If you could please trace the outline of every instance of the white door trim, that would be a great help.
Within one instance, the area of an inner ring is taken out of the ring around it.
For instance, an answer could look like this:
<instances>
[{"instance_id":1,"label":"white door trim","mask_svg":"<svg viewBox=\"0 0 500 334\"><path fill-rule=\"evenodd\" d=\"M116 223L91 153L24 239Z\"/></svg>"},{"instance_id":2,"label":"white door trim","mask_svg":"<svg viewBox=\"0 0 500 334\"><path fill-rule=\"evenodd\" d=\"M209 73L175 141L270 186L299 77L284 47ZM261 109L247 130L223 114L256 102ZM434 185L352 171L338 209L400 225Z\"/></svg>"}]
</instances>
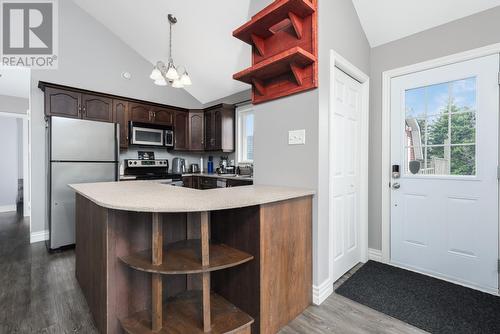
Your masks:
<instances>
[{"instance_id":1,"label":"white door trim","mask_svg":"<svg viewBox=\"0 0 500 334\"><path fill-rule=\"evenodd\" d=\"M390 213L391 193L389 185L390 183L390 170L391 166L390 153L390 123L391 79L397 77L452 64L499 53L500 53L500 43L487 46L455 54L423 62L391 70L386 71L382 73L382 167L381 173L382 199L382 262L386 263L390 263Z\"/></svg>"},{"instance_id":2,"label":"white door trim","mask_svg":"<svg viewBox=\"0 0 500 334\"><path fill-rule=\"evenodd\" d=\"M333 50L330 50L330 85L329 104L329 192L328 199L333 197L335 185L333 181L334 169L335 162L333 158L334 152L333 138L332 134L334 127L334 118L330 116L334 114L335 103L334 102L335 76L335 66L362 84L362 109L360 135L361 149L360 166L360 210L359 214L361 227L360 234L361 262L366 262L368 259L368 157L369 135L369 93L370 81L369 76L355 66L343 57ZM333 285L333 271L334 249L333 244L334 240L333 223L333 205L329 199L328 209L329 229L329 281Z\"/></svg>"}]
</instances>

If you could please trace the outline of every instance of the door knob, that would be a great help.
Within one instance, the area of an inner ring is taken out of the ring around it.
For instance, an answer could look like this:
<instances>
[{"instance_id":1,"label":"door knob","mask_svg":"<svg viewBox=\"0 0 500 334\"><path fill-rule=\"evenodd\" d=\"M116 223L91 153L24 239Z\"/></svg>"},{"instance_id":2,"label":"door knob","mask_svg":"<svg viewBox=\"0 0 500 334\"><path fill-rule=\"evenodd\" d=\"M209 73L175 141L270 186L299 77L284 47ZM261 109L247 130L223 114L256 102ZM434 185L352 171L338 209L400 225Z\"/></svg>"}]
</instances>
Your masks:
<instances>
[{"instance_id":1,"label":"door knob","mask_svg":"<svg viewBox=\"0 0 500 334\"><path fill-rule=\"evenodd\" d=\"M392 187L394 188L392 189L399 189L401 185L398 183L393 183Z\"/></svg>"}]
</instances>

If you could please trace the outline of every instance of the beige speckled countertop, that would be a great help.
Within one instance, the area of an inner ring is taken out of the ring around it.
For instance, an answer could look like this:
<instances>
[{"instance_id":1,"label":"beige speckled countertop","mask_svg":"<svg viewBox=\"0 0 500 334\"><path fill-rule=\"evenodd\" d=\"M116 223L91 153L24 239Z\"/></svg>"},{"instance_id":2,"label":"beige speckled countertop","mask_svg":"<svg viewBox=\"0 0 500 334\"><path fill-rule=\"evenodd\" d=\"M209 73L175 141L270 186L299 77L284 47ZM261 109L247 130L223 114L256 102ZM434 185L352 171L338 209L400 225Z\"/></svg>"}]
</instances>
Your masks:
<instances>
[{"instance_id":1,"label":"beige speckled countertop","mask_svg":"<svg viewBox=\"0 0 500 334\"><path fill-rule=\"evenodd\" d=\"M141 212L185 212L208 211L237 208L263 204L314 195L314 191L307 189L258 185L204 190L179 187L146 181L137 181L133 182L110 182L79 184L68 185L77 192L100 206L112 209Z\"/></svg>"}]
</instances>

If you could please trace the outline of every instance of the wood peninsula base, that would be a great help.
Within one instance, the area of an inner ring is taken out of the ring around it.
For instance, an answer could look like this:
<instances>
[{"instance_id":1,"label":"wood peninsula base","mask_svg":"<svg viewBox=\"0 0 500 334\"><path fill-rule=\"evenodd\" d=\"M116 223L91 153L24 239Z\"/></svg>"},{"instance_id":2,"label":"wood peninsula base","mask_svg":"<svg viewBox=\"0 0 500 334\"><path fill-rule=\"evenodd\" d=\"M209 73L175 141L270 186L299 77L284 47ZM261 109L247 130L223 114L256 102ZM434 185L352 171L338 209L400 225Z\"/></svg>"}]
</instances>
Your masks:
<instances>
[{"instance_id":1,"label":"wood peninsula base","mask_svg":"<svg viewBox=\"0 0 500 334\"><path fill-rule=\"evenodd\" d=\"M76 198L76 276L100 333L254 333L270 334L278 331L310 305L312 298L312 195L252 206L212 211L166 213L137 212L107 208L77 193Z\"/></svg>"}]
</instances>

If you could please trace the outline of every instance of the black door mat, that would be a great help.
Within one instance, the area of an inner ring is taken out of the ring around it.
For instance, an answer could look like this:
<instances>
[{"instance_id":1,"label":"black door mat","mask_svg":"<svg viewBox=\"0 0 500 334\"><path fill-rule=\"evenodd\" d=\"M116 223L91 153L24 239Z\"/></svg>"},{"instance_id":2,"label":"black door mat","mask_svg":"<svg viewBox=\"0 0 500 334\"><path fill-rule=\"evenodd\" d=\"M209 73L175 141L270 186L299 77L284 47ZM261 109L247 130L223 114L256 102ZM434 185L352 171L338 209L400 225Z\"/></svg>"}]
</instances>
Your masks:
<instances>
[{"instance_id":1,"label":"black door mat","mask_svg":"<svg viewBox=\"0 0 500 334\"><path fill-rule=\"evenodd\" d=\"M361 304L434 334L448 334L500 333L500 297L495 296L420 274L373 261L369 261L364 265L336 290L336 293Z\"/></svg>"}]
</instances>

